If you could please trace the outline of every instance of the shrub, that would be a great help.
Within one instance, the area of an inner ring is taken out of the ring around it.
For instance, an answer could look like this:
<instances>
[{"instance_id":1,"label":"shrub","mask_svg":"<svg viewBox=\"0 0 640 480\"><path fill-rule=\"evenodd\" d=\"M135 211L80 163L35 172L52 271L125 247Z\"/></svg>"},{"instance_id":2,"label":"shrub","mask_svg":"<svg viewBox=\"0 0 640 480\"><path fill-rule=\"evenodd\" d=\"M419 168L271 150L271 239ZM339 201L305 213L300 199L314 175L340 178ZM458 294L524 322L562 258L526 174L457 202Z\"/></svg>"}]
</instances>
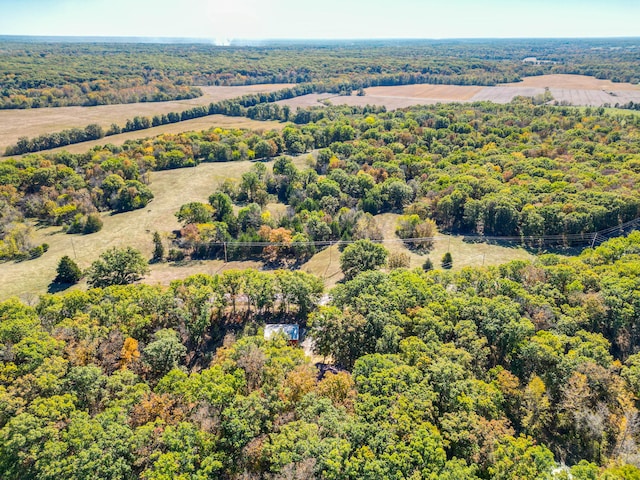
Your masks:
<instances>
[{"instance_id":1,"label":"shrub","mask_svg":"<svg viewBox=\"0 0 640 480\"><path fill-rule=\"evenodd\" d=\"M39 246L34 247L29 250L29 256L32 260L33 259L37 258L43 255L45 251L42 245L37 245Z\"/></svg>"},{"instance_id":2,"label":"shrub","mask_svg":"<svg viewBox=\"0 0 640 480\"><path fill-rule=\"evenodd\" d=\"M172 262L176 262L184 260L185 256L185 252L179 249L173 248L169 250L168 254L167 259Z\"/></svg>"},{"instance_id":3,"label":"shrub","mask_svg":"<svg viewBox=\"0 0 640 480\"><path fill-rule=\"evenodd\" d=\"M85 234L89 234L97 232L101 230L103 226L103 222L99 214L95 213L87 215L82 231Z\"/></svg>"},{"instance_id":4,"label":"shrub","mask_svg":"<svg viewBox=\"0 0 640 480\"><path fill-rule=\"evenodd\" d=\"M388 265L389 269L409 268L410 264L410 255L404 252L393 252L389 254Z\"/></svg>"}]
</instances>

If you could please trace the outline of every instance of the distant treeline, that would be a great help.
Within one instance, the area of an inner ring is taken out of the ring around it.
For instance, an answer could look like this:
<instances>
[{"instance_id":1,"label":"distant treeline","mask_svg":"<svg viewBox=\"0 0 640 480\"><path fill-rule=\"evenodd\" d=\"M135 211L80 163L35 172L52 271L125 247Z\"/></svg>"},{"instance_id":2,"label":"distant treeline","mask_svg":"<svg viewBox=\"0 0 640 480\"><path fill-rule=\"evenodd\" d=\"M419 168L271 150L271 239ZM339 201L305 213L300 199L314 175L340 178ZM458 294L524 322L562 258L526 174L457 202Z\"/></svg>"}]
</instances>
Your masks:
<instances>
[{"instance_id":1,"label":"distant treeline","mask_svg":"<svg viewBox=\"0 0 640 480\"><path fill-rule=\"evenodd\" d=\"M542 39L476 41L367 41L344 43L269 45L258 47L219 47L204 45L38 43L0 42L0 108L10 109L78 105L97 105L190 98L203 94L195 85L243 85L289 83L324 83L330 91L338 91L342 82L352 82L359 86L392 85L419 83L470 85L493 85L497 83L517 81L522 77L552 73L569 73L589 75L618 82L638 83L640 79L640 64L637 57L638 48L634 39L584 39L564 40ZM545 63L538 65L523 63L523 58L534 56Z\"/></svg>"},{"instance_id":2,"label":"distant treeline","mask_svg":"<svg viewBox=\"0 0 640 480\"><path fill-rule=\"evenodd\" d=\"M290 107L276 105L266 108L261 105L308 94L314 92L314 86L310 84L305 84L273 92L245 95L239 98L212 103L207 106L197 106L181 112L172 112L151 117L139 116L127 120L124 126L113 124L105 131L98 125L92 124L83 129L75 128L47 134L43 134L33 138L21 137L16 144L8 147L5 152L7 156L18 155L56 148L127 132L142 130L163 125L175 123L217 114L232 116L247 116L253 119L286 121L293 120ZM256 108L259 104L263 108Z\"/></svg>"},{"instance_id":3,"label":"distant treeline","mask_svg":"<svg viewBox=\"0 0 640 480\"><path fill-rule=\"evenodd\" d=\"M249 94L238 98L211 103L207 106L197 106L181 112L171 112L167 114L159 114L152 117L138 116L127 120L124 126L120 126L114 123L105 131L98 125L92 124L83 129L75 128L48 134L43 134L33 138L21 137L16 144L6 148L5 152L6 156L18 155L46 150L97 139L122 133L141 130L218 114L230 116L242 116L257 120L291 121L297 124L304 124L317 121L325 117L324 109L318 108L298 109L294 114L288 105L281 106L274 103L278 101L312 93L323 90L323 85L313 84L302 84L294 87L267 93ZM386 111L385 107L368 107L372 111L379 112ZM341 86L351 91L351 85Z\"/></svg>"},{"instance_id":4,"label":"distant treeline","mask_svg":"<svg viewBox=\"0 0 640 480\"><path fill-rule=\"evenodd\" d=\"M615 107L618 108L633 110L640 110L640 102L635 102L631 101L625 104L615 104Z\"/></svg>"},{"instance_id":5,"label":"distant treeline","mask_svg":"<svg viewBox=\"0 0 640 480\"><path fill-rule=\"evenodd\" d=\"M16 155L40 151L103 138L105 135L104 129L100 126L96 124L91 124L83 128L74 128L47 134L43 134L33 138L21 137L15 145L7 147L5 153L7 155Z\"/></svg>"}]
</instances>

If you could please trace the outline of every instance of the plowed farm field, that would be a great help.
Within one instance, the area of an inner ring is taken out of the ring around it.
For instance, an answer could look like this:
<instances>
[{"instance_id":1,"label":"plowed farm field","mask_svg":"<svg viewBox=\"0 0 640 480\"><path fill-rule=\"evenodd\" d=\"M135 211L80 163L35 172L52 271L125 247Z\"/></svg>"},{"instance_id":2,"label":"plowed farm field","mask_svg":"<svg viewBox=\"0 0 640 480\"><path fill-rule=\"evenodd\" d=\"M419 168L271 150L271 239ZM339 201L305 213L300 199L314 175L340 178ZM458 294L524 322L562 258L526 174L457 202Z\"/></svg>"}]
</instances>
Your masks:
<instances>
[{"instance_id":1,"label":"plowed farm field","mask_svg":"<svg viewBox=\"0 0 640 480\"><path fill-rule=\"evenodd\" d=\"M364 96L326 96L310 95L280 102L292 107L318 105L321 100L328 100L331 104L356 106L373 105L383 105L390 110L416 105L459 102L491 101L497 103L507 103L517 96L531 97L544 94L548 87L556 102L579 106L595 106L625 104L631 101L640 103L640 85L617 83L592 77L577 75L562 75L558 74L524 78L522 82L504 84L488 87L445 85L410 85L366 88Z\"/></svg>"},{"instance_id":2,"label":"plowed farm field","mask_svg":"<svg viewBox=\"0 0 640 480\"><path fill-rule=\"evenodd\" d=\"M597 90L618 91L623 90L640 91L640 86L627 83L615 83L609 80L602 80L594 77L582 75L560 74L555 74L551 75L545 75L529 77L525 77L521 82L508 83L502 85L512 87L559 88L566 89Z\"/></svg>"}]
</instances>

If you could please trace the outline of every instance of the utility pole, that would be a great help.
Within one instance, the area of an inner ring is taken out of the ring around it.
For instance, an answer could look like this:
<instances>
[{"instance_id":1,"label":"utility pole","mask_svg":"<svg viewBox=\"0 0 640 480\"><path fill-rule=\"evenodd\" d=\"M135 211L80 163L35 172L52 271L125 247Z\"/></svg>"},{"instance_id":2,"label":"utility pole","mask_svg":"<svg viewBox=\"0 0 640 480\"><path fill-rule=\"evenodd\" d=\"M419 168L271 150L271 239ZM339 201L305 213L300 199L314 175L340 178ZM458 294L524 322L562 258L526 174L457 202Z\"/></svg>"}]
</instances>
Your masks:
<instances>
[{"instance_id":1,"label":"utility pole","mask_svg":"<svg viewBox=\"0 0 640 480\"><path fill-rule=\"evenodd\" d=\"M223 243L224 251L225 263L228 263L227 250L227 243L225 242Z\"/></svg>"}]
</instances>

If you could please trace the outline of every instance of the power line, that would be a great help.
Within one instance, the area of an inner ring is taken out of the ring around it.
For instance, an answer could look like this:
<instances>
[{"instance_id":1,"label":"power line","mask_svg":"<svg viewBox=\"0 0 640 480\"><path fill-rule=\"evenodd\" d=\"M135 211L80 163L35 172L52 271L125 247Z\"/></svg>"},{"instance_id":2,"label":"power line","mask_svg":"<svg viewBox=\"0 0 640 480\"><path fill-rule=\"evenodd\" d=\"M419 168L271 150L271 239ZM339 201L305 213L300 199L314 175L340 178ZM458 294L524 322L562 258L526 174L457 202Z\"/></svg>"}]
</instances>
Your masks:
<instances>
[{"instance_id":1,"label":"power line","mask_svg":"<svg viewBox=\"0 0 640 480\"><path fill-rule=\"evenodd\" d=\"M595 232L568 234L535 235L527 236L520 235L506 236L462 235L463 239L469 242L485 242L489 241L510 242L549 242L569 242L574 243L579 242L595 244L599 244L622 233L630 227L640 226L640 217L622 224ZM279 246L283 247L316 246L350 245L359 240L321 240L313 241L274 242L264 241L253 241L235 242L219 241L207 242L213 246L220 246L225 248L234 247L258 247ZM450 242L451 236L438 235L430 237L415 237L403 239L399 238L383 239L369 239L374 243L386 244L405 243L429 243L445 241Z\"/></svg>"}]
</instances>

